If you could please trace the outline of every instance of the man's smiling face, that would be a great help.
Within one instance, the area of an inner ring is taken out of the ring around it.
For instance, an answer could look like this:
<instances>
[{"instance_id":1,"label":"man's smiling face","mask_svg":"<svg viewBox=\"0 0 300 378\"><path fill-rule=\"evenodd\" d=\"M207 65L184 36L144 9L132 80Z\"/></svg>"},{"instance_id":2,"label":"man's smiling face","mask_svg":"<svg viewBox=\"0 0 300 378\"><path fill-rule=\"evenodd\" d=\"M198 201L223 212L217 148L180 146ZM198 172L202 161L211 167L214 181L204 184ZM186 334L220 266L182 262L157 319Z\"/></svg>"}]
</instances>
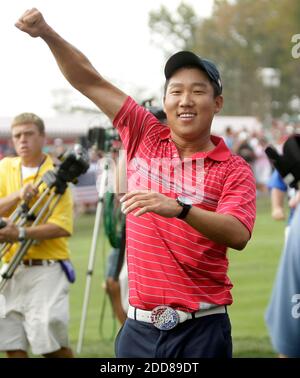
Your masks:
<instances>
[{"instance_id":1,"label":"man's smiling face","mask_svg":"<svg viewBox=\"0 0 300 378\"><path fill-rule=\"evenodd\" d=\"M173 136L190 141L196 140L210 133L211 123L215 114L221 110L223 102L222 96L214 96L214 90L212 85L206 74L197 68L181 68L175 72L169 80L164 99L164 109L167 115L167 120Z\"/></svg>"}]
</instances>

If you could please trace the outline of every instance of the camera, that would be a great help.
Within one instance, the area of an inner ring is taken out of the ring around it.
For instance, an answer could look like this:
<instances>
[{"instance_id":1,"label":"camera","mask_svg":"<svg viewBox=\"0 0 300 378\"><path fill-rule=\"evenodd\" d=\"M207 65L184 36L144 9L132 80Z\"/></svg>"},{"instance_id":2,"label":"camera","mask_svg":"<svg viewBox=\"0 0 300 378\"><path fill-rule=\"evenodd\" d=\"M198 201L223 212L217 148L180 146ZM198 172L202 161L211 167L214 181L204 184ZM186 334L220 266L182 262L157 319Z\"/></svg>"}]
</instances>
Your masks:
<instances>
[{"instance_id":1,"label":"camera","mask_svg":"<svg viewBox=\"0 0 300 378\"><path fill-rule=\"evenodd\" d=\"M85 148L95 147L98 151L111 152L117 151L120 147L121 143L120 137L116 129L112 127L102 128L104 127L93 127L88 130L87 136L82 138L81 144L85 146ZM142 106L152 113L157 119L163 123L166 119L166 115L162 108L152 105L153 100L152 98L146 100L142 102Z\"/></svg>"},{"instance_id":2,"label":"camera","mask_svg":"<svg viewBox=\"0 0 300 378\"><path fill-rule=\"evenodd\" d=\"M74 182L78 176L84 173L88 170L89 166L89 161L88 156L85 150L81 149L77 146L76 150L67 151L61 158L61 164L57 167L56 172L56 176L63 181L68 182Z\"/></svg>"},{"instance_id":3,"label":"camera","mask_svg":"<svg viewBox=\"0 0 300 378\"><path fill-rule=\"evenodd\" d=\"M265 151L270 161L274 167L279 173L282 177L285 183L289 186L293 188L298 189L298 184L300 180L300 135L294 135L287 139L283 146L283 151L281 156L273 146L268 146Z\"/></svg>"},{"instance_id":4,"label":"camera","mask_svg":"<svg viewBox=\"0 0 300 378\"><path fill-rule=\"evenodd\" d=\"M50 170L45 173L42 177L43 182L47 185L48 188L52 188L55 187L55 193L59 194L63 194L67 187L67 183L70 182L76 184L78 176L84 173L88 170L89 166L89 161L88 156L85 150L81 148L77 145L77 150L69 150L63 154L58 165L56 165L54 170Z\"/></svg>"},{"instance_id":5,"label":"camera","mask_svg":"<svg viewBox=\"0 0 300 378\"><path fill-rule=\"evenodd\" d=\"M120 138L116 129L112 128L113 127L109 128L93 127L95 128L90 128L88 131L87 140L89 148L90 147L94 146L97 150L107 152L114 148L115 143L113 142L120 142Z\"/></svg>"},{"instance_id":6,"label":"camera","mask_svg":"<svg viewBox=\"0 0 300 378\"><path fill-rule=\"evenodd\" d=\"M164 123L166 120L166 115L164 111L161 107L151 105L154 100L153 97L142 102L142 106L143 106L153 114L160 122Z\"/></svg>"}]
</instances>

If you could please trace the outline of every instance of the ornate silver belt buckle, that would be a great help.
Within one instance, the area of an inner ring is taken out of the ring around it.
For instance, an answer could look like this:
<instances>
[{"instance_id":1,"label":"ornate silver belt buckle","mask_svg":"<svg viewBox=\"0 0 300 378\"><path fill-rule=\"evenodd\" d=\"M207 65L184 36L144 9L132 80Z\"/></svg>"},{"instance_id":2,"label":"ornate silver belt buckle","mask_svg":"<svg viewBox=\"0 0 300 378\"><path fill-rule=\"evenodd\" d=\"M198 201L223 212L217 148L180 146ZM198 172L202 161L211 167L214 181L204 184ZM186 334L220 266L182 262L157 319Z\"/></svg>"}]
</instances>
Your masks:
<instances>
[{"instance_id":1,"label":"ornate silver belt buckle","mask_svg":"<svg viewBox=\"0 0 300 378\"><path fill-rule=\"evenodd\" d=\"M151 322L154 326L160 330L170 330L177 326L179 322L179 315L176 310L168 306L157 306L152 310L151 315Z\"/></svg>"}]
</instances>

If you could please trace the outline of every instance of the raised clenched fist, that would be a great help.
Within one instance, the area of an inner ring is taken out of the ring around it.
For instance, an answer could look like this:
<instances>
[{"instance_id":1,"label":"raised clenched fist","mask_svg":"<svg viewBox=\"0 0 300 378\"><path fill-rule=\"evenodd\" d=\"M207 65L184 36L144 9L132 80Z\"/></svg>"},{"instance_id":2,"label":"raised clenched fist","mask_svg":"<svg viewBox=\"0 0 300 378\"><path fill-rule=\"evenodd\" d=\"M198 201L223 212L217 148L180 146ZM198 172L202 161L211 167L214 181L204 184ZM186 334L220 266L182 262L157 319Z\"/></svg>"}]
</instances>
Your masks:
<instances>
[{"instance_id":1,"label":"raised clenched fist","mask_svg":"<svg viewBox=\"0 0 300 378\"><path fill-rule=\"evenodd\" d=\"M44 19L42 13L35 8L26 11L25 12L14 25L22 31L27 33L31 36L33 37L37 37L42 36L43 32L47 30L48 26Z\"/></svg>"}]
</instances>

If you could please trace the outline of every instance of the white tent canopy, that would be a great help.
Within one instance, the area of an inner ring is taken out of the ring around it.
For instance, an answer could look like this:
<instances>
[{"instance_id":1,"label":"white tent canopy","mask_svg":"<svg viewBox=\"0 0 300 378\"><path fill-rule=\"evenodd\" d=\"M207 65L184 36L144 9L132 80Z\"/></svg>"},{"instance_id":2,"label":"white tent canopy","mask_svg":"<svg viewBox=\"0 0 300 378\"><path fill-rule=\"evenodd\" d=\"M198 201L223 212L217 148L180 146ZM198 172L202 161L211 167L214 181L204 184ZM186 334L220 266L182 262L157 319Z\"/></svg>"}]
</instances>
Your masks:
<instances>
[{"instance_id":1,"label":"white tent canopy","mask_svg":"<svg viewBox=\"0 0 300 378\"><path fill-rule=\"evenodd\" d=\"M244 130L248 131L250 133L261 130L263 126L256 117L246 116L216 116L213 121L212 128L212 133L219 135L224 135L226 128L229 127L234 131L237 132Z\"/></svg>"},{"instance_id":2,"label":"white tent canopy","mask_svg":"<svg viewBox=\"0 0 300 378\"><path fill-rule=\"evenodd\" d=\"M75 138L81 136L85 136L90 128L99 127L105 128L111 126L111 124L107 117L101 113L97 114L79 114L75 113L73 114L66 114L62 115L60 114L52 118L44 118L47 136L51 137L70 138ZM227 127L230 126L233 131L240 131L245 129L249 132L258 131L262 128L262 124L254 117L250 117L246 116L242 117L234 116L216 116L213 121L212 128L212 134L223 135ZM0 138L8 138L10 135L10 125L13 118L7 117L0 117Z\"/></svg>"},{"instance_id":3,"label":"white tent canopy","mask_svg":"<svg viewBox=\"0 0 300 378\"><path fill-rule=\"evenodd\" d=\"M78 114L60 114L54 117L50 118L43 118L45 124L46 132L47 136L51 137L70 138L75 138L81 136L85 136L90 128L99 127L105 128L111 126L109 121L107 117L100 113L99 115L95 114ZM0 117L0 138L9 138L11 133L10 126L13 118L7 117Z\"/></svg>"}]
</instances>

